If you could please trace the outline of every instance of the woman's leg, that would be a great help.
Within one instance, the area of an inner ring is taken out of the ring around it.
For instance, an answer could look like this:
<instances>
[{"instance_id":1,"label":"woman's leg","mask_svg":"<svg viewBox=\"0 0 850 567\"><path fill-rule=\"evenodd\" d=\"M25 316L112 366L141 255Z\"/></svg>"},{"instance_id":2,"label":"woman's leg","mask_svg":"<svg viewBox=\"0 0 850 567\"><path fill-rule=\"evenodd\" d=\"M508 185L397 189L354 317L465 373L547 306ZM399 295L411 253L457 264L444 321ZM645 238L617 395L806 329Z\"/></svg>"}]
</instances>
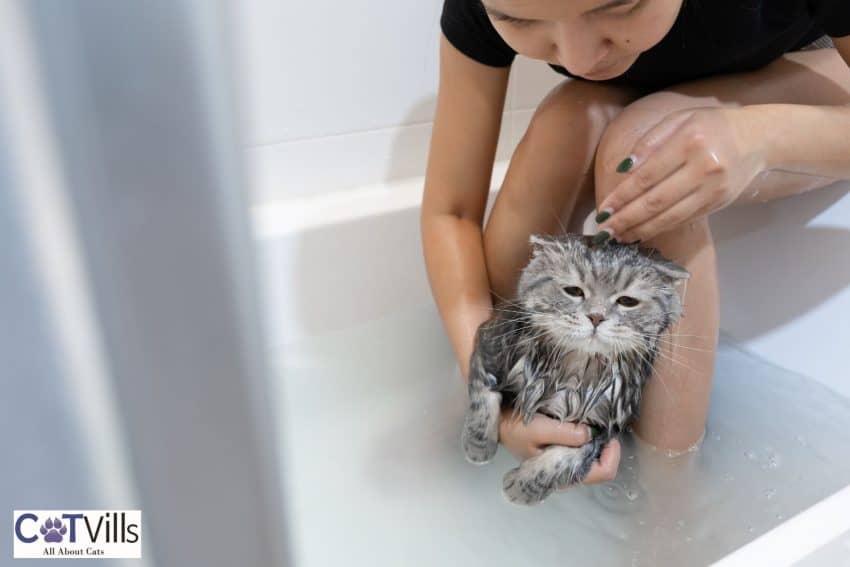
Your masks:
<instances>
[{"instance_id":1,"label":"woman's leg","mask_svg":"<svg viewBox=\"0 0 850 567\"><path fill-rule=\"evenodd\" d=\"M640 416L634 427L635 434L654 445L675 450L685 449L697 442L703 433L708 408L719 324L718 293L714 244L706 216L659 235L641 244L654 247L689 270L692 276L685 286L684 315L665 340L652 379L646 386ZM687 108L728 105L733 106L767 103L790 103L825 105L850 103L850 71L834 49L790 53L758 71L708 79L680 85L642 98L629 105L607 128L599 144L595 168L597 205L612 191L623 175L615 172L618 163L627 156L638 139L667 114ZM756 178L732 205L794 195L832 183L834 179L777 171L771 171Z\"/></svg>"},{"instance_id":2,"label":"woman's leg","mask_svg":"<svg viewBox=\"0 0 850 567\"><path fill-rule=\"evenodd\" d=\"M517 281L522 268L527 264L530 252L528 237L532 233L554 234L563 231L578 203L585 200L593 208L593 169L596 147L606 127L625 106L638 95L630 90L578 81L565 81L553 89L539 105L524 136L515 150L503 183L488 220L483 236L486 262L495 302L515 295Z\"/></svg>"}]
</instances>

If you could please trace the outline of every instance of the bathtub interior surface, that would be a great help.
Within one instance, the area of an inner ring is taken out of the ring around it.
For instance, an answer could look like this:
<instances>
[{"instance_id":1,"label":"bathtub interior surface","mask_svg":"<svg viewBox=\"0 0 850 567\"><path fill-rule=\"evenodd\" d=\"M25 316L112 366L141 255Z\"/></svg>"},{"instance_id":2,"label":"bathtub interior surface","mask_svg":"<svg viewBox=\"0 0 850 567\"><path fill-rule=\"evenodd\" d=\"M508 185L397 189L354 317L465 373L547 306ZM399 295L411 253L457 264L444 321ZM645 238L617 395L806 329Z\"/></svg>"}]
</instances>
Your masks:
<instances>
[{"instance_id":1,"label":"bathtub interior surface","mask_svg":"<svg viewBox=\"0 0 850 567\"><path fill-rule=\"evenodd\" d=\"M850 567L850 529L848 531L826 545L818 549L795 564L795 567Z\"/></svg>"},{"instance_id":2,"label":"bathtub interior surface","mask_svg":"<svg viewBox=\"0 0 850 567\"><path fill-rule=\"evenodd\" d=\"M434 306L415 306L378 319L282 346L274 350L276 404L281 408L284 437L283 463L296 564L307 567L333 565L595 565L708 565L850 483L850 401L816 381L788 371L746 352L722 333L717 356L707 433L699 450L672 459L626 434L617 480L605 484L576 487L530 509L507 503L500 491L502 475L517 463L502 447L493 463L477 467L463 460L458 437L467 399L454 357ZM837 552L847 543L838 540L817 553Z\"/></svg>"}]
</instances>

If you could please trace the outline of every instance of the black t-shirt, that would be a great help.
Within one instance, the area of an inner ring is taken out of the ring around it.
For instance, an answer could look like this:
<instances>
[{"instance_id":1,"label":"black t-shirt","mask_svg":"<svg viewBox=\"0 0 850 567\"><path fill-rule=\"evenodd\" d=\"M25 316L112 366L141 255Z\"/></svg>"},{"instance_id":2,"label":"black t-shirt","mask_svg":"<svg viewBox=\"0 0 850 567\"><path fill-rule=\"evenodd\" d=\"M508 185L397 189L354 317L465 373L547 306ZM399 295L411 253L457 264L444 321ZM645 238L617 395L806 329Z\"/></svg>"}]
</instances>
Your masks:
<instances>
[{"instance_id":1,"label":"black t-shirt","mask_svg":"<svg viewBox=\"0 0 850 567\"><path fill-rule=\"evenodd\" d=\"M627 85L647 90L660 89L678 83L718 74L757 69L787 52L796 50L825 35L840 37L850 35L850 0L684 0L674 25L660 42L639 56L633 65L623 75L598 82ZM442 32L456 48L472 59L490 66L504 67L511 64L516 53L498 34L489 19L480 0L444 0L441 22ZM551 65L557 72L574 78L563 66Z\"/></svg>"}]
</instances>

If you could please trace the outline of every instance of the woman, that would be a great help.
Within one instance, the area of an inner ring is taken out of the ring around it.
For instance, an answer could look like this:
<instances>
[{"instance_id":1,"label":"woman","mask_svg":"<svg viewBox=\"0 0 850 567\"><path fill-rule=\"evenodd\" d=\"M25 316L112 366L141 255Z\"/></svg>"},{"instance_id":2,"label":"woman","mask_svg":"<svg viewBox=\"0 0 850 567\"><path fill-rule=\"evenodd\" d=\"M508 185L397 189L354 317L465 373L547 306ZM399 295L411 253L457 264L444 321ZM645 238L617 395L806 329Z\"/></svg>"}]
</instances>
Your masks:
<instances>
[{"instance_id":1,"label":"woman","mask_svg":"<svg viewBox=\"0 0 850 567\"><path fill-rule=\"evenodd\" d=\"M600 241L609 238L654 247L692 272L684 300L685 316L673 332L647 384L634 434L653 445L681 451L699 442L704 432L716 350L719 313L715 252L706 215L729 206L772 200L822 187L850 176L850 4L845 0L482 0L445 0L441 21L440 84L420 222L431 289L466 379L475 331L496 302L513 295L519 272L529 258L528 235L558 232L580 204L595 202ZM573 78L557 86L541 102L515 152L485 229L482 225L510 66L516 52L549 63L556 71ZM526 426L504 415L499 441L522 460L549 444L580 445L589 440L585 429L539 416ZM620 446L612 440L585 482L603 482L616 477Z\"/></svg>"}]
</instances>

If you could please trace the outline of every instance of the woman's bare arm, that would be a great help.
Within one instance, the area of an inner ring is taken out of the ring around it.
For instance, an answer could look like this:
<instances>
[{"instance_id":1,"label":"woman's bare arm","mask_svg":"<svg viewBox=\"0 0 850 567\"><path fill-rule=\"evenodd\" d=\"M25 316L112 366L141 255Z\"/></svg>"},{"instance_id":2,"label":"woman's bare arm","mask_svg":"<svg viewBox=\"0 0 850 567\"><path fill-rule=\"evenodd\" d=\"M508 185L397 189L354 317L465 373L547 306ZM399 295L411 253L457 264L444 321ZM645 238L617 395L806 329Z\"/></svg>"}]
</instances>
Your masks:
<instances>
[{"instance_id":1,"label":"woman's bare arm","mask_svg":"<svg viewBox=\"0 0 850 567\"><path fill-rule=\"evenodd\" d=\"M441 35L440 52L440 78L436 112L427 168L420 221L424 256L432 293L459 362L464 379L467 379L475 332L480 324L490 316L492 303L483 247L482 228L510 70L487 66L468 59Z\"/></svg>"},{"instance_id":2,"label":"woman's bare arm","mask_svg":"<svg viewBox=\"0 0 850 567\"><path fill-rule=\"evenodd\" d=\"M477 327L489 317L493 305L484 253L482 227L509 74L507 69L491 68L468 59L441 37L440 84L421 213L421 229L426 266L432 291L446 329L459 361L464 380L468 381L469 363ZM589 432L584 425L561 422L539 414L528 426L503 414L500 424L499 441L521 460L541 453L543 447L555 444L579 447L590 439ZM620 442L613 440L604 448L599 462L594 462L584 484L603 482L615 479L619 461Z\"/></svg>"}]
</instances>

